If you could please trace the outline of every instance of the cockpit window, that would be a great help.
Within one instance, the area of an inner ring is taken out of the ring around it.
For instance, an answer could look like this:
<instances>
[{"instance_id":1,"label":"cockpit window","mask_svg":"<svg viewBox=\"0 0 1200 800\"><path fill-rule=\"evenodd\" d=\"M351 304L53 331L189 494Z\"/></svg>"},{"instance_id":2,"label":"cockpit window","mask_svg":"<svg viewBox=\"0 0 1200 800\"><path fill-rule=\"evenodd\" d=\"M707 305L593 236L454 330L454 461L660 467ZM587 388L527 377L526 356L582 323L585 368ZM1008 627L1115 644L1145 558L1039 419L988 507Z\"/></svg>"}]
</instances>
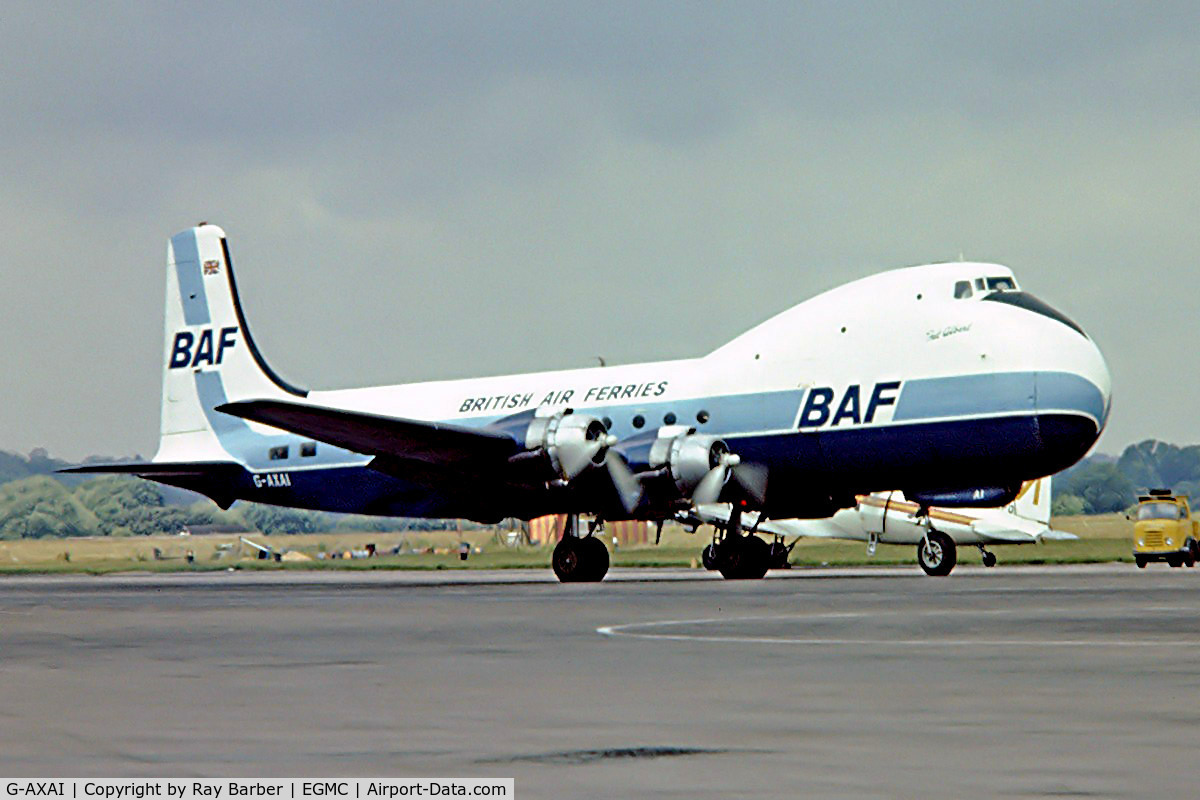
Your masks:
<instances>
[{"instance_id":1,"label":"cockpit window","mask_svg":"<svg viewBox=\"0 0 1200 800\"><path fill-rule=\"evenodd\" d=\"M982 300L987 301L994 301L1021 308L1053 319L1073 329L1086 338L1086 335L1081 327L1063 314L1037 298L1025 292L1010 290L997 290L986 295Z\"/></svg>"},{"instance_id":2,"label":"cockpit window","mask_svg":"<svg viewBox=\"0 0 1200 800\"><path fill-rule=\"evenodd\" d=\"M973 294L970 281L965 280L956 282L954 290L954 295L955 299L961 299L970 298Z\"/></svg>"},{"instance_id":3,"label":"cockpit window","mask_svg":"<svg viewBox=\"0 0 1200 800\"><path fill-rule=\"evenodd\" d=\"M985 291L985 282L983 278L975 278L975 288L981 291Z\"/></svg>"},{"instance_id":4,"label":"cockpit window","mask_svg":"<svg viewBox=\"0 0 1200 800\"><path fill-rule=\"evenodd\" d=\"M987 279L987 289L994 291L1016 291L1017 287L1014 280L1009 277L992 277Z\"/></svg>"}]
</instances>

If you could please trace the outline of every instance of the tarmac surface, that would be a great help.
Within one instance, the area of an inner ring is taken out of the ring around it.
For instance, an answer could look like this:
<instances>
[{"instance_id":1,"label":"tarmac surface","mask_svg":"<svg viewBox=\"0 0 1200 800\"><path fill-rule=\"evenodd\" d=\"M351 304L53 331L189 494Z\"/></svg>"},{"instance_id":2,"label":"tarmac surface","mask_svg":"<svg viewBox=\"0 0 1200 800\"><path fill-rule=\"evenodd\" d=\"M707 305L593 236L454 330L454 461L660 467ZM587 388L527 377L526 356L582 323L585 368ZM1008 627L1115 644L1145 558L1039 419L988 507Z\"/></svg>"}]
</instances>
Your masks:
<instances>
[{"instance_id":1,"label":"tarmac surface","mask_svg":"<svg viewBox=\"0 0 1200 800\"><path fill-rule=\"evenodd\" d=\"M616 570L599 585L558 585L548 571L445 572L272 572L4 578L0 582L0 777L515 777L518 798L897 797L1194 797L1200 769L1200 570L1124 566L1001 567L959 569L947 579L929 579L914 568L793 570L756 582L728 582L691 570Z\"/></svg>"}]
</instances>

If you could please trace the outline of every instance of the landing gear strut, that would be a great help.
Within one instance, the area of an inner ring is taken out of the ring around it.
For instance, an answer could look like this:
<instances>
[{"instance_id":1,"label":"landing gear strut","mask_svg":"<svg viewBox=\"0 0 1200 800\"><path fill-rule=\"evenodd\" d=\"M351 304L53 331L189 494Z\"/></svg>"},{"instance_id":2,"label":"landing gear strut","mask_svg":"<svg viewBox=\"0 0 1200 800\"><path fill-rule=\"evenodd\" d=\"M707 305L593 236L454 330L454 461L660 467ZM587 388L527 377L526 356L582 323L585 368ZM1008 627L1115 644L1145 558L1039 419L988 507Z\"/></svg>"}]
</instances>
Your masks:
<instances>
[{"instance_id":1,"label":"landing gear strut","mask_svg":"<svg viewBox=\"0 0 1200 800\"><path fill-rule=\"evenodd\" d=\"M578 515L568 514L563 536L554 549L552 556L552 568L561 582L597 582L603 579L609 567L610 561L608 550L599 538L590 534L598 528L596 524L591 524L589 535L580 537L578 527Z\"/></svg>"}]
</instances>

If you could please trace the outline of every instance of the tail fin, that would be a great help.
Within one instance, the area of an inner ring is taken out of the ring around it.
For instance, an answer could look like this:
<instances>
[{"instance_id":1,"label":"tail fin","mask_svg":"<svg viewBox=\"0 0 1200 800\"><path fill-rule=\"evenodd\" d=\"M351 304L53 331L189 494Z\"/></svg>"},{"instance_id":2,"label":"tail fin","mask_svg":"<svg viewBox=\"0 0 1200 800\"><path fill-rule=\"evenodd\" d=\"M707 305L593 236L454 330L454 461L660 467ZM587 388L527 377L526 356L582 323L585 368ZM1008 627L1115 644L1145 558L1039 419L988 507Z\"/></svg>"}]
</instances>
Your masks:
<instances>
[{"instance_id":1,"label":"tail fin","mask_svg":"<svg viewBox=\"0 0 1200 800\"><path fill-rule=\"evenodd\" d=\"M1015 515L1030 520L1049 526L1051 511L1051 477L1047 476L1034 481L1025 482L1011 509Z\"/></svg>"},{"instance_id":2,"label":"tail fin","mask_svg":"<svg viewBox=\"0 0 1200 800\"><path fill-rule=\"evenodd\" d=\"M227 459L228 455L220 440L222 433L233 433L244 428L244 423L212 410L218 405L241 399L278 399L293 396L304 397L308 393L283 381L266 363L250 335L238 297L225 233L220 227L204 223L170 237L168 249L163 388L160 447L154 461L163 462Z\"/></svg>"}]
</instances>

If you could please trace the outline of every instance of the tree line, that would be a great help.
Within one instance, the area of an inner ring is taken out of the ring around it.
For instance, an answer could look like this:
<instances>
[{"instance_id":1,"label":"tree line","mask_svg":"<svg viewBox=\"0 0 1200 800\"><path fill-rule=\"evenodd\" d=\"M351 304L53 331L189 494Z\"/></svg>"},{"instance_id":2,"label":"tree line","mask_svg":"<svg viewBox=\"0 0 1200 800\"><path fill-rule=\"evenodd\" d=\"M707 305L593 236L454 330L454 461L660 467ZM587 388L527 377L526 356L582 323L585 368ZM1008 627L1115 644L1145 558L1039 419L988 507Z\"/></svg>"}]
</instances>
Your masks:
<instances>
[{"instance_id":1,"label":"tree line","mask_svg":"<svg viewBox=\"0 0 1200 800\"><path fill-rule=\"evenodd\" d=\"M98 535L109 536L175 533L194 527L217 526L224 530L255 531L264 534L291 532L441 530L457 528L457 521L371 517L314 512L241 502L224 512L199 495L126 476L87 477L54 474L69 463L50 457L42 448L26 456L0 451L0 539ZM1092 514L1122 511L1135 503L1138 492L1153 488L1168 488L1200 499L1200 444L1181 447L1154 439L1128 446L1119 457L1094 454L1056 476L1053 485L1053 513L1057 515Z\"/></svg>"}]
</instances>

